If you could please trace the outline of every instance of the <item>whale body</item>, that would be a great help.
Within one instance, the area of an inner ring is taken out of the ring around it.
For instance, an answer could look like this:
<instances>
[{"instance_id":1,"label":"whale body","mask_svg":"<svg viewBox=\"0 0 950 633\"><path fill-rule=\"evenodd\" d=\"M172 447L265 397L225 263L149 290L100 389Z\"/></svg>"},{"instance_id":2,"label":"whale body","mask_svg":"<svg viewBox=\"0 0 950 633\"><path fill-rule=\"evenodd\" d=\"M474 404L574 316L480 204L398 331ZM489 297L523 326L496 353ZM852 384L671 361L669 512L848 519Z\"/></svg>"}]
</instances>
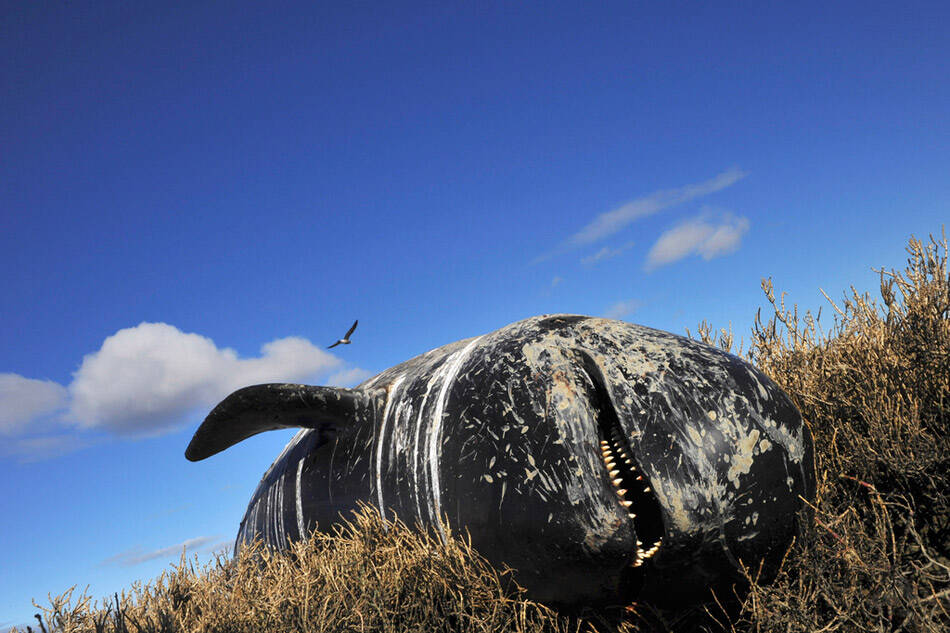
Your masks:
<instances>
[{"instance_id":1,"label":"whale body","mask_svg":"<svg viewBox=\"0 0 950 633\"><path fill-rule=\"evenodd\" d=\"M362 502L376 507L382 515L443 533L442 517L453 530L469 532L474 549L496 566L508 565L533 599L557 605L617 604L636 599L660 604L700 597L712 586L737 580L741 564L760 571L765 582L775 571L797 531L796 514L815 492L812 438L793 402L765 375L734 355L680 336L620 321L574 315L542 315L517 322L491 333L439 347L389 369L351 389L289 384L257 385L238 390L215 407L196 432L185 454L190 461L201 460L259 432L281 428L302 428L265 473L248 506L236 537L235 554L255 536L276 550L332 526Z\"/></svg>"}]
</instances>

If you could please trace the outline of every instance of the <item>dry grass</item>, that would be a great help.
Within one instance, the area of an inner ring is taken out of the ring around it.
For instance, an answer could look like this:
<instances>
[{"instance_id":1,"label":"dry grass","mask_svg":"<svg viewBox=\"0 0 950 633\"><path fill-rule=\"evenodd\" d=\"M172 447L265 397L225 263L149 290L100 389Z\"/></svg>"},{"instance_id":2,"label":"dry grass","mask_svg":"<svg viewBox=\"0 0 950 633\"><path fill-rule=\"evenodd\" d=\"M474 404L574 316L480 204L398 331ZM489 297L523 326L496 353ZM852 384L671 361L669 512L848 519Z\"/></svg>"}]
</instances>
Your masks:
<instances>
[{"instance_id":1,"label":"dry grass","mask_svg":"<svg viewBox=\"0 0 950 633\"><path fill-rule=\"evenodd\" d=\"M911 237L907 269L901 272L879 270L881 305L853 288L840 307L830 299L835 321L829 333L822 332L818 318L786 308L783 297L777 302L770 279L762 284L774 314L765 324L757 314L747 358L771 376L795 401L815 436L818 486L813 525L790 551L779 579L767 588L753 585L738 617L720 620L727 629L742 631L950 631L950 370L950 278L947 271L947 239L924 244ZM713 337L710 326L702 324L699 337L729 350L732 334L722 331Z\"/></svg>"},{"instance_id":2,"label":"dry grass","mask_svg":"<svg viewBox=\"0 0 950 633\"><path fill-rule=\"evenodd\" d=\"M253 550L233 561L222 557L198 572L184 561L148 585L138 585L101 608L84 595L72 600L72 590L53 599L38 621L43 632L131 632L384 631L585 631L589 630L868 631L950 631L950 289L947 267L947 239L926 244L910 238L908 266L902 273L881 271L881 304L853 290L840 307L829 298L834 314L834 326L825 334L819 316L802 315L775 297L770 279L762 283L774 315L764 322L756 315L750 349L743 355L770 375L794 399L815 436L818 485L813 524L793 545L775 582L732 596L718 596L698 613L659 613L642 606L629 610L623 623L615 612L567 618L523 598L506 573L493 570L461 537L444 547L428 534L415 533L399 523L386 529L372 509L365 508L332 536L318 534L283 557ZM701 323L699 338L731 351L734 337Z\"/></svg>"},{"instance_id":3,"label":"dry grass","mask_svg":"<svg viewBox=\"0 0 950 633\"><path fill-rule=\"evenodd\" d=\"M235 561L221 555L198 573L185 559L151 583L134 587L102 608L90 607L89 596L72 599L72 590L51 600L51 607L43 609L48 630L65 633L90 631L116 633L143 631L233 632L296 631L311 633L347 631L574 631L578 628L546 608L505 591L508 574L497 571L475 553L466 539L453 538L446 547L433 534L414 532L399 522L385 526L373 508L364 507L331 535L315 533L309 542L294 543L289 554L274 554L256 544L244 550Z\"/></svg>"}]
</instances>

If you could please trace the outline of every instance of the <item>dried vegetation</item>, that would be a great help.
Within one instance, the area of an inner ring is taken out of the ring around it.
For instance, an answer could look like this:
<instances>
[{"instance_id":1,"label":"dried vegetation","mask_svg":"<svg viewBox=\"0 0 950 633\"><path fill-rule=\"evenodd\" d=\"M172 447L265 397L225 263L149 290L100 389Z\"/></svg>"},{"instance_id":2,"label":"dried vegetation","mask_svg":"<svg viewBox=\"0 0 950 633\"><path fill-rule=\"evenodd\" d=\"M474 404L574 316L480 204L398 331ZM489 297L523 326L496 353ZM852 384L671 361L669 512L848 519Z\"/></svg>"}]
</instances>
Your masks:
<instances>
[{"instance_id":1,"label":"dried vegetation","mask_svg":"<svg viewBox=\"0 0 950 633\"><path fill-rule=\"evenodd\" d=\"M744 356L768 374L792 397L811 429L815 440L818 486L813 525L790 550L779 579L768 587L752 586L738 617L719 619L726 629L741 631L950 631L950 390L950 280L947 269L947 236L938 242L931 237L929 244L910 238L908 265L903 272L879 270L881 304L853 288L840 306L828 297L835 318L830 332L822 332L818 317L786 308L783 295L777 302L770 279L762 285L774 314L766 323L757 314L749 351ZM698 331L704 341L730 350L733 342L730 332L715 333L704 323Z\"/></svg>"},{"instance_id":2,"label":"dried vegetation","mask_svg":"<svg viewBox=\"0 0 950 633\"><path fill-rule=\"evenodd\" d=\"M783 296L777 301L770 280L762 282L773 313L765 322L756 315L749 351L739 353L769 374L795 401L815 436L818 492L810 513L815 520L790 549L777 580L767 587L755 584L730 596L715 596L701 610L670 615L637 605L620 613L588 613L570 618L524 599L506 573L494 570L459 536L444 547L430 535L414 533L399 523L387 530L369 507L331 536L317 534L285 556L221 558L198 571L184 560L148 585L138 585L100 607L84 594L73 600L72 590L53 598L37 617L37 630L61 633L324 631L625 631L648 630L809 631L950 631L950 278L947 271L947 239L925 244L911 237L905 271L879 271L881 303L853 289L840 306L829 298L835 321L829 332L821 331L820 317L786 308ZM702 340L732 352L733 335L701 323L698 333Z\"/></svg>"}]
</instances>

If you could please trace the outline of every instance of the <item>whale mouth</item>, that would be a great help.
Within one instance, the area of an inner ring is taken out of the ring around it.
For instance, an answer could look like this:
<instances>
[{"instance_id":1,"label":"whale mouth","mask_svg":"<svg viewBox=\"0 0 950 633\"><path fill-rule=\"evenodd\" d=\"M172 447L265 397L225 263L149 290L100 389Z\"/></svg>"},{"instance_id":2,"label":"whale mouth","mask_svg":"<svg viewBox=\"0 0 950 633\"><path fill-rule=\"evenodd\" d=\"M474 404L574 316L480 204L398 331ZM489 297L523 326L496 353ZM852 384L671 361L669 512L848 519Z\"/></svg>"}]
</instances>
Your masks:
<instances>
[{"instance_id":1,"label":"whale mouth","mask_svg":"<svg viewBox=\"0 0 950 633\"><path fill-rule=\"evenodd\" d=\"M661 547L663 534L661 514L657 500L653 494L648 481L638 468L624 448L619 436L608 439L602 439L600 443L603 460L608 473L608 477L621 505L624 507L633 526L636 537L636 552L632 567L639 567L655 556Z\"/></svg>"},{"instance_id":2,"label":"whale mouth","mask_svg":"<svg viewBox=\"0 0 950 633\"><path fill-rule=\"evenodd\" d=\"M597 411L597 431L602 459L605 466L606 477L631 521L636 540L635 553L631 567L637 568L643 566L658 553L662 545L664 532L661 508L646 475L631 456L632 452L609 396L599 370L591 366L593 359L585 358L588 375L593 385L594 404Z\"/></svg>"}]
</instances>

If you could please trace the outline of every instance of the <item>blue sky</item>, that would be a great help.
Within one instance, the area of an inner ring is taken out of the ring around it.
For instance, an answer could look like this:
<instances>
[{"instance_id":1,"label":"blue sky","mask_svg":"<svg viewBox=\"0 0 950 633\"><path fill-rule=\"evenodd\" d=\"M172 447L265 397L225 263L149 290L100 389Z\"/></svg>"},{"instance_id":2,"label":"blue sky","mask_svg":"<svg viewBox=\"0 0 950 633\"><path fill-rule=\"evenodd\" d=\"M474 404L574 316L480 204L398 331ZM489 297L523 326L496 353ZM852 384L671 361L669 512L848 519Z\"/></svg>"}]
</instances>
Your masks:
<instances>
[{"instance_id":1,"label":"blue sky","mask_svg":"<svg viewBox=\"0 0 950 633\"><path fill-rule=\"evenodd\" d=\"M947 4L796 3L791 7L694 3L347 3L346 8L299 3L190 2L153 4L103 2L3 2L0 20L0 353L0 512L0 627L31 621L31 601L87 584L96 599L157 575L187 546L203 559L232 540L252 490L293 432L262 434L202 463L187 463L182 452L204 414L231 389L263 380L349 385L418 353L537 314L559 312L612 316L682 334L703 319L745 335L763 298L759 280L768 276L804 309L823 305L818 288L837 298L850 286L875 290L873 267L901 268L908 236L937 233L950 216L950 86L946 79L950 47ZM357 318L353 345L325 350Z\"/></svg>"}]
</instances>

